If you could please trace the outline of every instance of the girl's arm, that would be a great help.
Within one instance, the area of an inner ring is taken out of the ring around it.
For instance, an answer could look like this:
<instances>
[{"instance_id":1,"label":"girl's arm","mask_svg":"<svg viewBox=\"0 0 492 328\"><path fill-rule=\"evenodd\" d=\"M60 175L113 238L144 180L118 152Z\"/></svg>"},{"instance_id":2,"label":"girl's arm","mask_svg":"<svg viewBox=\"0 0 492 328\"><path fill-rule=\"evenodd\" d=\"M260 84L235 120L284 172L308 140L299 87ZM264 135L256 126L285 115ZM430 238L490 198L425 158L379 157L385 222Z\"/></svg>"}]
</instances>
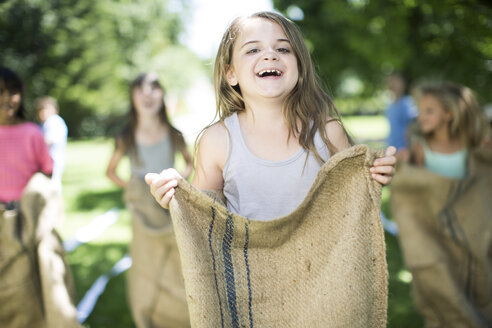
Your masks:
<instances>
[{"instance_id":1,"label":"girl's arm","mask_svg":"<svg viewBox=\"0 0 492 328\"><path fill-rule=\"evenodd\" d=\"M227 151L227 144L228 132L223 123L216 123L205 130L198 144L196 168L192 184L199 189L206 190L223 190L223 177L222 172L226 161Z\"/></svg>"},{"instance_id":2,"label":"girl's arm","mask_svg":"<svg viewBox=\"0 0 492 328\"><path fill-rule=\"evenodd\" d=\"M111 157L106 170L106 176L117 185L125 189L128 183L122 179L117 175L116 170L121 160L125 154L123 142L121 138L117 138L114 151Z\"/></svg>"},{"instance_id":3,"label":"girl's arm","mask_svg":"<svg viewBox=\"0 0 492 328\"><path fill-rule=\"evenodd\" d=\"M222 123L216 123L205 130L198 144L197 154L196 169L192 184L199 189L208 190L213 190L222 189L223 183L222 170L224 166L227 154L227 131L225 127ZM169 203L175 192L175 188L178 184L178 180L182 178L180 174L174 169L165 169L160 174L154 173L148 173L145 177L145 181L149 184L152 195L161 206L165 208L169 208Z\"/></svg>"},{"instance_id":4,"label":"girl's arm","mask_svg":"<svg viewBox=\"0 0 492 328\"><path fill-rule=\"evenodd\" d=\"M378 158L374 161L373 166L370 168L373 179L384 185L388 185L391 181L394 173L394 168L396 161L396 147L391 146L386 149L384 157ZM340 151L349 147L350 145L345 131L338 121L332 120L327 123L325 128L328 138L333 145Z\"/></svg>"},{"instance_id":5,"label":"girl's arm","mask_svg":"<svg viewBox=\"0 0 492 328\"><path fill-rule=\"evenodd\" d=\"M338 121L333 119L329 119L325 127L326 135L327 139L336 147L337 151L341 151L351 146L347 135L343 127Z\"/></svg>"}]
</instances>

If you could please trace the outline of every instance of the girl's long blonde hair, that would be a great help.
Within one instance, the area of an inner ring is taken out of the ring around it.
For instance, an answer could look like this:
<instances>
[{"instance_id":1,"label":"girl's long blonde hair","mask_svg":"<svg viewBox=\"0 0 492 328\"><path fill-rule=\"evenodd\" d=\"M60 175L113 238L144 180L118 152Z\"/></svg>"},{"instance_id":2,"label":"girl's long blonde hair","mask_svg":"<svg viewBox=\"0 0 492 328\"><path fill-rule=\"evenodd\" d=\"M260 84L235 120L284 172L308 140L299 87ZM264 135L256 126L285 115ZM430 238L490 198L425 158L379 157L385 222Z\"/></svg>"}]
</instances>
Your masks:
<instances>
[{"instance_id":1,"label":"girl's long blonde hair","mask_svg":"<svg viewBox=\"0 0 492 328\"><path fill-rule=\"evenodd\" d=\"M219 46L215 62L214 73L214 79L216 103L216 117L221 121L235 112L239 112L245 109L244 99L241 94L240 86L231 87L226 78L226 73L232 62L233 49L245 19L262 18L278 24L283 30L290 42L297 59L299 78L297 84L285 100L282 107L283 114L289 126L289 136L297 136L302 147L313 154L319 162L324 162L314 144L314 136L318 130L331 155L339 151L326 136L325 125L332 119L338 120L341 125L340 116L333 102L323 90L320 84L319 79L313 68L311 57L298 27L291 21L279 14L272 12L259 12L247 17L238 17L231 23L225 32Z\"/></svg>"},{"instance_id":2,"label":"girl's long blonde hair","mask_svg":"<svg viewBox=\"0 0 492 328\"><path fill-rule=\"evenodd\" d=\"M429 83L418 86L414 91L414 96L417 100L424 96L431 96L436 98L442 106L444 111L452 113L452 118L449 123L448 128L450 137L459 139L463 146L470 148L474 148L480 146L488 132L488 122L472 90L465 86L451 82L443 82L439 83Z\"/></svg>"}]
</instances>

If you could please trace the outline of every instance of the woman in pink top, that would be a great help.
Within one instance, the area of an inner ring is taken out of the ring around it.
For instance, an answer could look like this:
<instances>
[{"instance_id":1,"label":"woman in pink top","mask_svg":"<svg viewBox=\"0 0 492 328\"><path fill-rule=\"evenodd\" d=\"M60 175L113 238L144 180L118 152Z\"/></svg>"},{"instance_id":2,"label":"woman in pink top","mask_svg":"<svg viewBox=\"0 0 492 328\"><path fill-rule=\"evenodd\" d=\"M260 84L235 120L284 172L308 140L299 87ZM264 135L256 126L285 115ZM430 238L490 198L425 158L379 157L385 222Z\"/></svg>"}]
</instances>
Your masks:
<instances>
[{"instance_id":1,"label":"woman in pink top","mask_svg":"<svg viewBox=\"0 0 492 328\"><path fill-rule=\"evenodd\" d=\"M55 228L63 216L61 202L49 178L42 175L51 176L53 164L41 130L36 124L26 121L23 103L23 89L21 79L9 69L0 66L0 229L1 233L0 252L0 280L2 284L0 291L0 322L2 327L57 327L80 328L76 318L76 309L74 304L71 272L63 251L62 241Z\"/></svg>"},{"instance_id":2,"label":"woman in pink top","mask_svg":"<svg viewBox=\"0 0 492 328\"><path fill-rule=\"evenodd\" d=\"M42 132L36 124L26 121L25 116L25 109L23 103L23 86L22 82L15 72L5 67L0 67L0 152L1 156L0 165L0 202L5 204L20 200L23 190L32 176L37 172L41 172L47 175L51 175L53 164L48 148L44 140Z\"/></svg>"}]
</instances>

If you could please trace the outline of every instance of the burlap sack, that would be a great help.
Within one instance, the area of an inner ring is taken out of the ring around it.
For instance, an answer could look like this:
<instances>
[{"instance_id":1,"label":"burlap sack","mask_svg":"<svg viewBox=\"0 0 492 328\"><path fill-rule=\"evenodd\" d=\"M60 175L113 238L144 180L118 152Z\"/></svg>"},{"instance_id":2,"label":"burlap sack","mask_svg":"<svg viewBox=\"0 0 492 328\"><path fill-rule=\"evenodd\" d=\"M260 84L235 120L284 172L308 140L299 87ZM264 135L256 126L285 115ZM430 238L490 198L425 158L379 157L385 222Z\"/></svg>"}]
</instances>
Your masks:
<instances>
[{"instance_id":1,"label":"burlap sack","mask_svg":"<svg viewBox=\"0 0 492 328\"><path fill-rule=\"evenodd\" d=\"M379 216L381 186L371 178L369 170L375 155L365 146L356 146L335 155L323 166L304 201L290 215L267 222L250 220L230 213L221 205L184 181L180 182L170 206L184 273L187 298L193 327L383 327L386 323L387 299L387 271L385 253L384 235Z\"/></svg>"},{"instance_id":2,"label":"burlap sack","mask_svg":"<svg viewBox=\"0 0 492 328\"><path fill-rule=\"evenodd\" d=\"M406 265L413 275L412 287L416 305L425 319L427 327L492 327L492 152L483 151L472 154L469 169L469 176L462 180L447 179L424 169L403 164L399 166L391 185L391 212L399 227L399 238Z\"/></svg>"},{"instance_id":3,"label":"burlap sack","mask_svg":"<svg viewBox=\"0 0 492 328\"><path fill-rule=\"evenodd\" d=\"M183 278L180 260L169 212L158 205L150 193L149 188L143 180L136 178L132 178L125 192L126 205L131 214L133 236L130 249L132 260L132 266L129 270L127 284L130 307L136 324L139 328L162 327L190 327L189 318L185 295Z\"/></svg>"},{"instance_id":4,"label":"burlap sack","mask_svg":"<svg viewBox=\"0 0 492 328\"><path fill-rule=\"evenodd\" d=\"M20 204L20 214L18 209L0 212L0 326L9 328L40 327L58 328L73 327L80 327L76 319L76 311L74 303L74 289L71 272L65 257L60 238L54 229L56 225L62 217L61 202L59 195L53 187L50 179L41 174L35 174L25 188Z\"/></svg>"}]
</instances>

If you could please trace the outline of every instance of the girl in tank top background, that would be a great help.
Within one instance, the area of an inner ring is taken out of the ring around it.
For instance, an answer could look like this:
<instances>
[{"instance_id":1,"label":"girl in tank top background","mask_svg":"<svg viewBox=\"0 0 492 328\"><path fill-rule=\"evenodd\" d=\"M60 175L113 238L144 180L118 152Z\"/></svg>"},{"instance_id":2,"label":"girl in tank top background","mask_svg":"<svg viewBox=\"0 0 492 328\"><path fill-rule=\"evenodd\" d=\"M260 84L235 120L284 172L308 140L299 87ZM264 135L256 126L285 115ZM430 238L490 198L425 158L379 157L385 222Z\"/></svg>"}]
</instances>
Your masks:
<instances>
[{"instance_id":1,"label":"girl in tank top background","mask_svg":"<svg viewBox=\"0 0 492 328\"><path fill-rule=\"evenodd\" d=\"M424 84L416 88L414 93L418 106L418 131L411 137L410 162L420 166L424 166L429 170L448 178L461 179L466 177L468 155L471 150L482 145L487 137L487 122L472 91L467 87L451 82Z\"/></svg>"},{"instance_id":2,"label":"girl in tank top background","mask_svg":"<svg viewBox=\"0 0 492 328\"><path fill-rule=\"evenodd\" d=\"M142 73L131 83L130 92L130 109L128 114L129 122L120 135L116 137L114 151L110 159L106 172L107 177L120 187L125 188L128 182L122 179L117 173L117 168L124 156L128 155L130 159L132 174L143 179L146 172L157 171L174 166L174 157L177 152L181 153L186 163L186 169L180 174L186 179L192 171L192 158L186 146L185 141L180 131L173 127L168 118L166 106L164 102L164 91L155 73Z\"/></svg>"},{"instance_id":3,"label":"girl in tank top background","mask_svg":"<svg viewBox=\"0 0 492 328\"><path fill-rule=\"evenodd\" d=\"M174 167L174 156L180 152L187 165L181 174L186 178L192 172L192 158L186 146L183 136L168 120L166 106L164 102L164 91L155 73L142 73L132 83L130 89L130 107L128 124L121 134L116 138L115 147L106 171L108 177L119 186L125 189L124 195L125 205L131 217L132 237L129 249L132 260L132 265L127 274L126 292L133 319L136 327L160 327L169 326L190 327L180 264L169 211L157 205L144 181L144 174L150 171L160 171L164 168ZM117 168L124 156L128 156L130 160L131 177L128 181L117 175Z\"/></svg>"}]
</instances>

